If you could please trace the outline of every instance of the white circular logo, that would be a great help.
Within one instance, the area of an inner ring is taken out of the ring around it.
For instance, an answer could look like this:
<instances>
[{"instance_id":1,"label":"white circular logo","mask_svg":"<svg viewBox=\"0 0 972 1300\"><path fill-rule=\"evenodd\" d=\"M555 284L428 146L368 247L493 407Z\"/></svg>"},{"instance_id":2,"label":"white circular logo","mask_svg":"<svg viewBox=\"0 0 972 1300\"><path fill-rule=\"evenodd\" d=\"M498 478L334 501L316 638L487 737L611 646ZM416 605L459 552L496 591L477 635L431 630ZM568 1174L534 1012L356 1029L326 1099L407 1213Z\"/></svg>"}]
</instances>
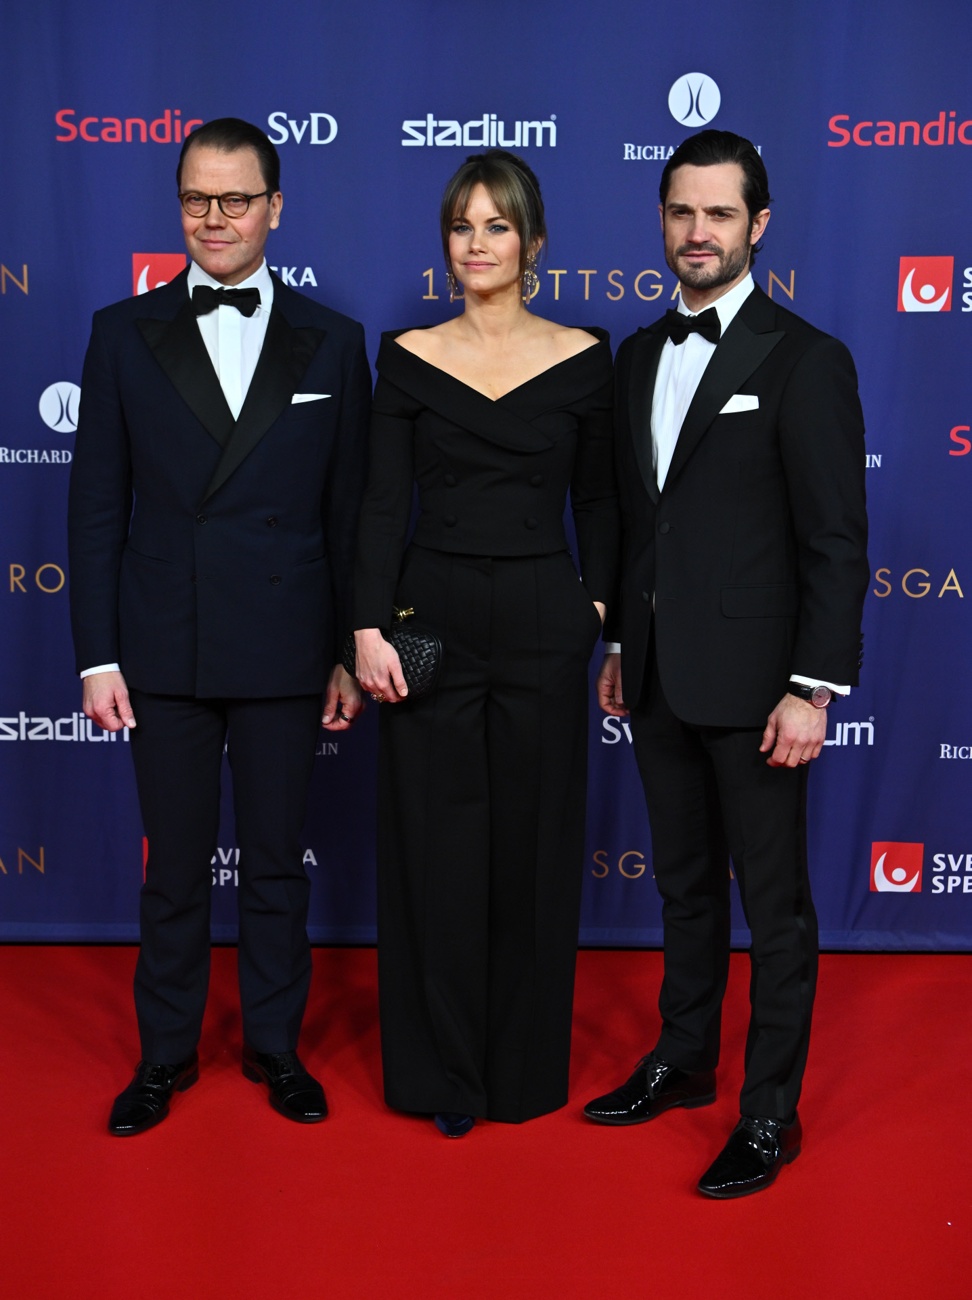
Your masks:
<instances>
[{"instance_id":1,"label":"white circular logo","mask_svg":"<svg viewBox=\"0 0 972 1300\"><path fill-rule=\"evenodd\" d=\"M684 75L675 81L669 92L668 106L673 118L684 126L701 127L713 120L720 108L721 98L719 87L713 79L704 73L693 72Z\"/></svg>"},{"instance_id":2,"label":"white circular logo","mask_svg":"<svg viewBox=\"0 0 972 1300\"><path fill-rule=\"evenodd\" d=\"M40 398L38 406L40 416L48 427L57 432L73 432L77 429L78 410L81 391L78 385L65 381L61 381L46 388Z\"/></svg>"}]
</instances>

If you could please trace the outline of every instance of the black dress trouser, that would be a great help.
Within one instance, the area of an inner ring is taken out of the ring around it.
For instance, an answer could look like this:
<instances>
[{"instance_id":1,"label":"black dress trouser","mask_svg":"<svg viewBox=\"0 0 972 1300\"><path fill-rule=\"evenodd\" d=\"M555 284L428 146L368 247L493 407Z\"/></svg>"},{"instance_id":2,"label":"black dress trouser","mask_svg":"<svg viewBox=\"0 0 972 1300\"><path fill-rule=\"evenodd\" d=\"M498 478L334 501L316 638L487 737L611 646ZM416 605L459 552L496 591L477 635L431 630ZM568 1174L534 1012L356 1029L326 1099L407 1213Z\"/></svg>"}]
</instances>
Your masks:
<instances>
[{"instance_id":1,"label":"black dress trouser","mask_svg":"<svg viewBox=\"0 0 972 1300\"><path fill-rule=\"evenodd\" d=\"M652 652L642 699L632 713L633 743L647 799L656 883L663 900L664 974L659 1000L663 1028L655 1050L662 1059L687 1070L712 1069L718 1063L722 1002L728 975L730 944L730 857L751 934L750 1022L745 1053L745 1077L740 1099L741 1114L789 1120L796 1109L807 1057L817 972L818 932L807 867L806 800L808 767L770 768L759 748L762 730L691 726L676 718L665 699Z\"/></svg>"},{"instance_id":2,"label":"black dress trouser","mask_svg":"<svg viewBox=\"0 0 972 1300\"><path fill-rule=\"evenodd\" d=\"M300 841L320 721L320 695L264 699L202 699L130 691L137 725L130 736L140 804L149 851L140 906L141 947L135 974L135 998L143 1059L170 1065L184 1060L198 1044L209 980L212 867L219 832L220 776L225 743L231 768L239 861L239 931L238 968L244 1040L259 1052L295 1050L310 983L311 957L306 928L309 888Z\"/></svg>"}]
</instances>

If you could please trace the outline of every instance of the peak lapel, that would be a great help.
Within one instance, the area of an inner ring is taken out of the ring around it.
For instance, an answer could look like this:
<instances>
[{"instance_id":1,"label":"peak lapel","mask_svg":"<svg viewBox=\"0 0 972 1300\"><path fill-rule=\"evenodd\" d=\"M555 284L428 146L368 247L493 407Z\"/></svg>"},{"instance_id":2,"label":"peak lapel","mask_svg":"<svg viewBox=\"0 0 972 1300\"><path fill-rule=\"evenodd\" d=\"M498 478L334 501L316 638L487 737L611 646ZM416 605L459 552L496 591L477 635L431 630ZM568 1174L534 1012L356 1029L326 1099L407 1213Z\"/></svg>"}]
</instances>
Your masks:
<instances>
[{"instance_id":1,"label":"peak lapel","mask_svg":"<svg viewBox=\"0 0 972 1300\"><path fill-rule=\"evenodd\" d=\"M754 331L746 320L746 303L720 341L704 373L687 412L679 434L666 483L674 480L726 402L765 360L784 336L783 330Z\"/></svg>"},{"instance_id":2,"label":"peak lapel","mask_svg":"<svg viewBox=\"0 0 972 1300\"><path fill-rule=\"evenodd\" d=\"M276 303L272 309L262 350L238 420L203 498L207 499L222 486L258 443L276 419L286 410L326 332L318 327L290 327Z\"/></svg>"},{"instance_id":3,"label":"peak lapel","mask_svg":"<svg viewBox=\"0 0 972 1300\"><path fill-rule=\"evenodd\" d=\"M212 437L225 449L233 432L234 420L197 325L191 302L187 297L172 320L142 319L137 321L137 326L160 365L180 395Z\"/></svg>"}]
</instances>

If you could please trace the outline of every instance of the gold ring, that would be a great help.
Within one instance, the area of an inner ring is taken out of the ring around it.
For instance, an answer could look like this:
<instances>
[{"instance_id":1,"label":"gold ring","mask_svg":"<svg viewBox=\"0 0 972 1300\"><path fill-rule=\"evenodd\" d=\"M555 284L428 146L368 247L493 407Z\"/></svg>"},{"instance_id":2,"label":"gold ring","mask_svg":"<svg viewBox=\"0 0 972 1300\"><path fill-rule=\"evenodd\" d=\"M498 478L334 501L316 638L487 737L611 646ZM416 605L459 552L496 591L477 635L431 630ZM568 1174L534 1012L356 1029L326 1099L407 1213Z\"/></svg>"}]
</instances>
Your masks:
<instances>
[{"instance_id":1,"label":"gold ring","mask_svg":"<svg viewBox=\"0 0 972 1300\"><path fill-rule=\"evenodd\" d=\"M385 697L383 693L380 692L376 693L371 693L371 698L376 702L380 703L384 701Z\"/></svg>"}]
</instances>

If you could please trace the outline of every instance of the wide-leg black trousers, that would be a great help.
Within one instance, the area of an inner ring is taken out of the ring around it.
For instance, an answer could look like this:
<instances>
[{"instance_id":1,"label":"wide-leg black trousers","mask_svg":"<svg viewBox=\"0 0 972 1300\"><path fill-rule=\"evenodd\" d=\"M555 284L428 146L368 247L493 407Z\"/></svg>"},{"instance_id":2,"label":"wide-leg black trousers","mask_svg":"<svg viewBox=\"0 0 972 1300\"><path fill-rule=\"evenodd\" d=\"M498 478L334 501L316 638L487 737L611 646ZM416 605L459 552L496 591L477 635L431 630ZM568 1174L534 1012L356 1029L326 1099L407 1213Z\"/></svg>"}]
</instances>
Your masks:
<instances>
[{"instance_id":1,"label":"wide-leg black trousers","mask_svg":"<svg viewBox=\"0 0 972 1300\"><path fill-rule=\"evenodd\" d=\"M540 557L495 558L446 554L412 546L407 554L397 600L439 631L445 645L444 670L431 696L381 708L379 807L379 968L385 1098L391 1106L417 1112L452 1111L518 1123L566 1103L574 974L583 865L588 715L587 666L601 621L566 552Z\"/></svg>"}]
</instances>

